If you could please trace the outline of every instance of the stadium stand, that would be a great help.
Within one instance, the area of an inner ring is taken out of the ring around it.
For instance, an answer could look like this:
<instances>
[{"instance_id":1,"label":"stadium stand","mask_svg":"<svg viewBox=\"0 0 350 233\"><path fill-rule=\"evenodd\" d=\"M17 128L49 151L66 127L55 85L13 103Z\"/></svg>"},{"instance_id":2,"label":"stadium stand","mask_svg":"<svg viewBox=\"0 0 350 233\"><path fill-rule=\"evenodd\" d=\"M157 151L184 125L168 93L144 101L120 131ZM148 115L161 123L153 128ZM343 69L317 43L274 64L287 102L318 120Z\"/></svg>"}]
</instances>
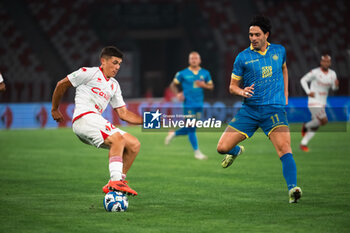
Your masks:
<instances>
[{"instance_id":1,"label":"stadium stand","mask_svg":"<svg viewBox=\"0 0 350 233\"><path fill-rule=\"evenodd\" d=\"M291 83L291 95L302 95L304 94L300 87L299 80L306 72L319 65L319 57L324 52L330 52L333 62L332 68L337 72L341 83L341 89L348 86L348 78L350 74L350 66L349 51L346 51L346 41L350 41L350 36L347 32L350 30L349 19L350 2L346 1L328 1L324 0L308 1L269 1L256 0L257 9L260 9L262 14L270 16L272 20L273 28L273 36L275 41L284 45L287 50L289 73L292 78L297 80Z\"/></svg>"},{"instance_id":2,"label":"stadium stand","mask_svg":"<svg viewBox=\"0 0 350 233\"><path fill-rule=\"evenodd\" d=\"M15 24L4 9L1 2L0 5L0 18L1 22L0 33L0 53L2 57L0 64L0 70L3 74L6 82L7 90L6 94L2 94L1 102L27 102L40 101L50 94L46 88L49 84L48 76L44 67L32 50L30 45L25 39L21 32L16 28Z\"/></svg>"},{"instance_id":3,"label":"stadium stand","mask_svg":"<svg viewBox=\"0 0 350 233\"><path fill-rule=\"evenodd\" d=\"M28 7L39 23L53 45L71 70L75 70L82 66L89 66L95 64L101 47L97 37L88 25L86 14L87 13L88 5L93 1L85 1L81 0L75 1L59 1L51 0L47 1L33 0L26 0Z\"/></svg>"},{"instance_id":4,"label":"stadium stand","mask_svg":"<svg viewBox=\"0 0 350 233\"><path fill-rule=\"evenodd\" d=\"M299 1L251 0L246 2L251 8L251 12L243 12L252 15L259 12L270 17L273 24L273 34L271 38L271 43L281 43L286 47L290 80L290 95L299 96L304 95L299 83L300 78L311 69L318 66L320 53L327 51L331 53L333 61L333 68L338 74L341 84L338 94L349 95L350 84L349 80L350 72L350 49L346 49L350 40L350 17L348 13L350 9L350 2L337 0L332 1L320 0ZM179 20L175 26L180 26L184 28L184 40L191 48L199 51L206 60L206 65L213 73L215 82L220 80L216 90L210 95L214 98L230 97L227 88L234 59L238 52L246 48L249 42L244 28L237 1L225 0L214 1L210 0L175 1L165 0L122 0L121 4L149 4L177 4L177 12L171 11L175 19ZM18 4L23 4L44 36L54 53L70 72L82 66L90 66L99 63L96 59L101 48L106 41L102 41L103 35L96 29L96 25L92 25L89 18L96 5L115 4L115 1L105 0L98 1L92 0L63 1L55 0L21 0ZM0 3L0 18L1 22L0 35L0 70L4 75L8 88L7 95L1 94L0 102L21 102L46 101L50 99L53 85L62 76L52 74L52 70L48 69L43 56L39 56L30 41L26 39L27 35L15 25L13 12L6 11L5 3ZM125 33L128 28L116 25L116 31ZM117 40L128 38L116 37ZM140 92L134 96L141 96ZM139 51L143 50L136 47Z\"/></svg>"}]
</instances>

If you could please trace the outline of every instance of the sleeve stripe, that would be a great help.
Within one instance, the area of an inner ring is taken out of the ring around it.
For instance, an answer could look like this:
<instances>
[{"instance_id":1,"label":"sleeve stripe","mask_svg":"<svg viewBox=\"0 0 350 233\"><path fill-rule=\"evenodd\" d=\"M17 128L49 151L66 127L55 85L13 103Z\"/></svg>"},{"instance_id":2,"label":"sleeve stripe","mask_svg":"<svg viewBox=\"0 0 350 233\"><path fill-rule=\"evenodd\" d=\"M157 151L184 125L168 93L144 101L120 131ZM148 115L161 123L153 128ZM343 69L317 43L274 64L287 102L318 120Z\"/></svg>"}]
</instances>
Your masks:
<instances>
[{"instance_id":1,"label":"sleeve stripe","mask_svg":"<svg viewBox=\"0 0 350 233\"><path fill-rule=\"evenodd\" d=\"M126 107L125 103L124 105L117 107L116 107L113 109L118 109L124 107Z\"/></svg>"},{"instance_id":2,"label":"sleeve stripe","mask_svg":"<svg viewBox=\"0 0 350 233\"><path fill-rule=\"evenodd\" d=\"M238 76L232 73L231 78L237 80L241 80L242 78L242 76Z\"/></svg>"}]
</instances>

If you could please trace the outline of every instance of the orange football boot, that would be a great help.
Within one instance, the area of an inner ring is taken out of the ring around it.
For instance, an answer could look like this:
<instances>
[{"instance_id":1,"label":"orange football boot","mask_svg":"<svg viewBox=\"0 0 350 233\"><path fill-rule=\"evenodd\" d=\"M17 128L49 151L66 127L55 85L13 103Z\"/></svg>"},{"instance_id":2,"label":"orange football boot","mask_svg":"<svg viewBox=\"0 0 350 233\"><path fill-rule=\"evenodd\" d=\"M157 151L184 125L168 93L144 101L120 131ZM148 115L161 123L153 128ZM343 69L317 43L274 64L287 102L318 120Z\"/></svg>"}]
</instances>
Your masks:
<instances>
[{"instance_id":1,"label":"orange football boot","mask_svg":"<svg viewBox=\"0 0 350 233\"><path fill-rule=\"evenodd\" d=\"M102 191L106 194L111 191L113 191L109 189L108 184L108 182L104 187L103 185ZM125 180L120 180L124 183L126 184L129 182Z\"/></svg>"},{"instance_id":2,"label":"orange football boot","mask_svg":"<svg viewBox=\"0 0 350 233\"><path fill-rule=\"evenodd\" d=\"M125 192L129 195L132 195L135 196L139 194L134 190L130 188L127 184L128 182L124 180L123 182L122 180L116 181L112 181L110 180L107 185L105 185L102 189L104 193L108 193L110 191L114 191L112 190L118 191Z\"/></svg>"},{"instance_id":3,"label":"orange football boot","mask_svg":"<svg viewBox=\"0 0 350 233\"><path fill-rule=\"evenodd\" d=\"M102 191L106 194L111 191L109 189L108 186L108 185L107 183L104 187L103 185Z\"/></svg>"},{"instance_id":4,"label":"orange football boot","mask_svg":"<svg viewBox=\"0 0 350 233\"><path fill-rule=\"evenodd\" d=\"M305 152L309 152L309 150L308 146L304 145L300 145L300 149Z\"/></svg>"}]
</instances>

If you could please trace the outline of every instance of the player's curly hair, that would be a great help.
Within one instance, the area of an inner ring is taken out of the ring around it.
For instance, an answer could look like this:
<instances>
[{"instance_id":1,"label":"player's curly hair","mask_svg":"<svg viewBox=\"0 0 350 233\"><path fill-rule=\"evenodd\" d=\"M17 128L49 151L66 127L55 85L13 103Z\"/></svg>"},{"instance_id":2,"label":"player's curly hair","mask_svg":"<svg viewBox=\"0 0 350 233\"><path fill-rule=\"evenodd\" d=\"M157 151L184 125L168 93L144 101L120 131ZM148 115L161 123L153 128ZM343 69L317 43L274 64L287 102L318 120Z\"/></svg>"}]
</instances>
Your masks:
<instances>
[{"instance_id":1,"label":"player's curly hair","mask_svg":"<svg viewBox=\"0 0 350 233\"><path fill-rule=\"evenodd\" d=\"M258 15L254 16L249 25L249 27L254 26L259 26L264 33L265 35L268 31L271 36L271 28L272 28L270 19L269 18L262 15Z\"/></svg>"},{"instance_id":2,"label":"player's curly hair","mask_svg":"<svg viewBox=\"0 0 350 233\"><path fill-rule=\"evenodd\" d=\"M113 56L116 57L123 59L123 54L119 49L114 46L106 46L108 47L104 47L101 52L100 57L100 58L104 57L102 58L109 58Z\"/></svg>"}]
</instances>

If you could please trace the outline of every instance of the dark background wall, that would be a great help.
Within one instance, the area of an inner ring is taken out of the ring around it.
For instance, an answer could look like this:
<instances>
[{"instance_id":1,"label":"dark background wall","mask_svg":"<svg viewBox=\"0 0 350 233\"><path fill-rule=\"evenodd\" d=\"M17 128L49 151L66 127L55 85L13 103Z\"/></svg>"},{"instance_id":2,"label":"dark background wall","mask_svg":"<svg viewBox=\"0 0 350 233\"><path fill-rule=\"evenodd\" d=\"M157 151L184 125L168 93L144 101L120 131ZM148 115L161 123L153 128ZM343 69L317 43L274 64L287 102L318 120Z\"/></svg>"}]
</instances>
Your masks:
<instances>
[{"instance_id":1,"label":"dark background wall","mask_svg":"<svg viewBox=\"0 0 350 233\"><path fill-rule=\"evenodd\" d=\"M99 66L99 51L106 45L115 45L125 52L126 56L120 72L117 76L126 98L137 98L146 96L161 97L177 71L187 67L188 52L195 50L202 55L202 66L208 69L211 73L216 87L214 91L206 93L207 99L229 99L228 86L234 60L238 53L249 46L248 25L253 15L260 13L271 18L273 27L270 42L283 44L286 48L290 80L290 96L304 95L299 83L300 78L307 72L318 65L320 55L324 52L328 52L332 55L333 68L337 73L341 85L337 95L350 95L350 33L350 5L348 1L333 1L319 0L297 1L257 0L238 1L220 0L216 1L206 0L162 0L142 0L116 1L100 0L54 1L27 0L9 1L0 1L0 71L4 76L8 92L0 94L0 102L31 102L50 101L55 84L71 72L83 66ZM65 101L73 101L74 92L73 88L65 97Z\"/></svg>"}]
</instances>

